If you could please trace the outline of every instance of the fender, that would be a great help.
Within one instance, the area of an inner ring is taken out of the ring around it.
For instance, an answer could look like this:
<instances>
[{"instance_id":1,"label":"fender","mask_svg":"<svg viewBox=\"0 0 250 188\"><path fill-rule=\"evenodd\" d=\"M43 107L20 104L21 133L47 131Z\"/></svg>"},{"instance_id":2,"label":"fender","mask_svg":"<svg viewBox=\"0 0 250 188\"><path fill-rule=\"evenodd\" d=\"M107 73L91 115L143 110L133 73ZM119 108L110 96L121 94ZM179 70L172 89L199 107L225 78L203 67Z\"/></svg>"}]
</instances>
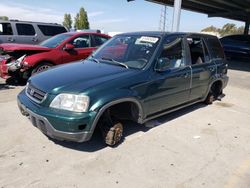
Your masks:
<instances>
[{"instance_id":1,"label":"fender","mask_svg":"<svg viewBox=\"0 0 250 188\"><path fill-rule=\"evenodd\" d=\"M117 99L109 102L102 106L100 106L96 107L95 109L93 105L90 109L90 111L96 111L97 113L95 118L93 122L91 127L90 132L93 133L100 118L105 111L105 110L114 105L117 104L124 102L131 102L135 104L138 108L139 112L137 123L143 124L143 109L141 103L140 104L139 100L134 97L122 97L124 98Z\"/></svg>"}]
</instances>

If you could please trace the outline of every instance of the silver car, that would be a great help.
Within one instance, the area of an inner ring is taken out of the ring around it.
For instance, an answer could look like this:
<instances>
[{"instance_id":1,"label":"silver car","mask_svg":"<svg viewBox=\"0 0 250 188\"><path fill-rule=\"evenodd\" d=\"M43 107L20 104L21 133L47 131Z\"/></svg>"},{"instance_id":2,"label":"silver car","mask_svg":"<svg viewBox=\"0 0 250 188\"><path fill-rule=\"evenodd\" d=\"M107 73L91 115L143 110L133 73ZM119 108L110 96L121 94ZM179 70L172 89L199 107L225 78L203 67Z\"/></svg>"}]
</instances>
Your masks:
<instances>
[{"instance_id":1,"label":"silver car","mask_svg":"<svg viewBox=\"0 0 250 188\"><path fill-rule=\"evenodd\" d=\"M32 22L25 21L11 20L9 21L0 21L0 43L20 43L33 44L37 44L51 37L52 36L62 33L67 32L66 28L59 24L53 23Z\"/></svg>"}]
</instances>

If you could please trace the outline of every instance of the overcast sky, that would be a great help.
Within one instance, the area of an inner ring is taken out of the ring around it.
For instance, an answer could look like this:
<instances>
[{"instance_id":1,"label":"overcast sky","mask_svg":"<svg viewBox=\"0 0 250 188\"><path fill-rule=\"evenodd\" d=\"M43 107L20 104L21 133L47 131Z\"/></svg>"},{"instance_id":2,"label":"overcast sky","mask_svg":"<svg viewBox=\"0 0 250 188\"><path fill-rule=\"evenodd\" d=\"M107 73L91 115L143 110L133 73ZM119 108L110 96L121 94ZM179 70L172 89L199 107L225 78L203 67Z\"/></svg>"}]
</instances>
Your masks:
<instances>
[{"instance_id":1,"label":"overcast sky","mask_svg":"<svg viewBox=\"0 0 250 188\"><path fill-rule=\"evenodd\" d=\"M88 14L91 29L100 29L106 32L120 32L150 30L158 30L162 5L152 3L141 0L137 0L129 3L125 0L45 0L41 1L33 0L11 0L1 0L0 5L0 16L7 16L11 19L48 22L53 23L62 23L63 19L64 13L71 13L73 18L78 11L80 7L84 7ZM202 29L211 25L218 27L221 27L228 22L235 23L238 27L245 23L219 18L207 18L207 15L186 11L182 11L181 18L180 30L185 31L198 32ZM172 21L172 7L167 7L167 29L170 30Z\"/></svg>"}]
</instances>

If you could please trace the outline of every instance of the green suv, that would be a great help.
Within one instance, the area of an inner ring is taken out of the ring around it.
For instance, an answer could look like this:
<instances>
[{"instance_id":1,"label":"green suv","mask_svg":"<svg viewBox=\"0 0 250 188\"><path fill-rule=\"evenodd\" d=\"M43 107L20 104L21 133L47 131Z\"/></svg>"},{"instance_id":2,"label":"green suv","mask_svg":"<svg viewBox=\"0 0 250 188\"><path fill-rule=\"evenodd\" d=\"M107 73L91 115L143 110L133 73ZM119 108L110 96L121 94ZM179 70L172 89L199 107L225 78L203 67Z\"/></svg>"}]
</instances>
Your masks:
<instances>
[{"instance_id":1,"label":"green suv","mask_svg":"<svg viewBox=\"0 0 250 188\"><path fill-rule=\"evenodd\" d=\"M222 47L217 37L209 35L186 33L142 32L136 32L117 35L108 41L90 56L87 60L60 66L38 74L29 79L26 87L18 96L18 105L23 115L28 116L34 126L38 128L48 136L55 139L82 142L90 140L94 131L97 127L101 129L105 143L111 145L118 143L122 137L124 120L131 120L142 124L154 118L198 102L204 102L208 104L221 97L222 91L226 86L228 81L227 72L227 64Z\"/></svg>"}]
</instances>

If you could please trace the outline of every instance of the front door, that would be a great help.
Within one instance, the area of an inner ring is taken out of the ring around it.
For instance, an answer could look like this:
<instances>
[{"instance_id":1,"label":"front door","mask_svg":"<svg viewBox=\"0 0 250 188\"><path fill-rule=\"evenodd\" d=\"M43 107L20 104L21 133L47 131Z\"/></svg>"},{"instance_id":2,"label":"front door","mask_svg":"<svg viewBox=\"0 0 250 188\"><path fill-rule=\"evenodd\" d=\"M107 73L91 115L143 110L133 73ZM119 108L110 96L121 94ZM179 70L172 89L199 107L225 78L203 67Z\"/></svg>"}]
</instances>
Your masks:
<instances>
[{"instance_id":1,"label":"front door","mask_svg":"<svg viewBox=\"0 0 250 188\"><path fill-rule=\"evenodd\" d=\"M90 35L82 35L72 39L69 43L73 45L74 45L75 48L73 50L67 51L63 50L62 62L65 63L66 63L83 59L85 59L96 49L95 47L91 47L91 40Z\"/></svg>"},{"instance_id":2,"label":"front door","mask_svg":"<svg viewBox=\"0 0 250 188\"><path fill-rule=\"evenodd\" d=\"M160 71L155 70L152 74L151 80L148 84L148 88L147 95L148 95L144 103L147 115L152 115L188 102L189 92L190 92L191 72L191 68L188 66L186 66L185 53L183 39L179 37L175 36L168 36L165 40L163 46L162 51L158 59L164 58L169 62L169 66L166 70Z\"/></svg>"},{"instance_id":3,"label":"front door","mask_svg":"<svg viewBox=\"0 0 250 188\"><path fill-rule=\"evenodd\" d=\"M37 42L37 34L35 30L33 25L32 24L20 23L15 23L17 34L14 38L14 39L16 43L27 44L37 44L38 40Z\"/></svg>"},{"instance_id":4,"label":"front door","mask_svg":"<svg viewBox=\"0 0 250 188\"><path fill-rule=\"evenodd\" d=\"M12 24L8 22L3 22L1 23L0 24L0 44L3 43L14 43L15 41L14 36L14 32L12 26Z\"/></svg>"}]
</instances>

